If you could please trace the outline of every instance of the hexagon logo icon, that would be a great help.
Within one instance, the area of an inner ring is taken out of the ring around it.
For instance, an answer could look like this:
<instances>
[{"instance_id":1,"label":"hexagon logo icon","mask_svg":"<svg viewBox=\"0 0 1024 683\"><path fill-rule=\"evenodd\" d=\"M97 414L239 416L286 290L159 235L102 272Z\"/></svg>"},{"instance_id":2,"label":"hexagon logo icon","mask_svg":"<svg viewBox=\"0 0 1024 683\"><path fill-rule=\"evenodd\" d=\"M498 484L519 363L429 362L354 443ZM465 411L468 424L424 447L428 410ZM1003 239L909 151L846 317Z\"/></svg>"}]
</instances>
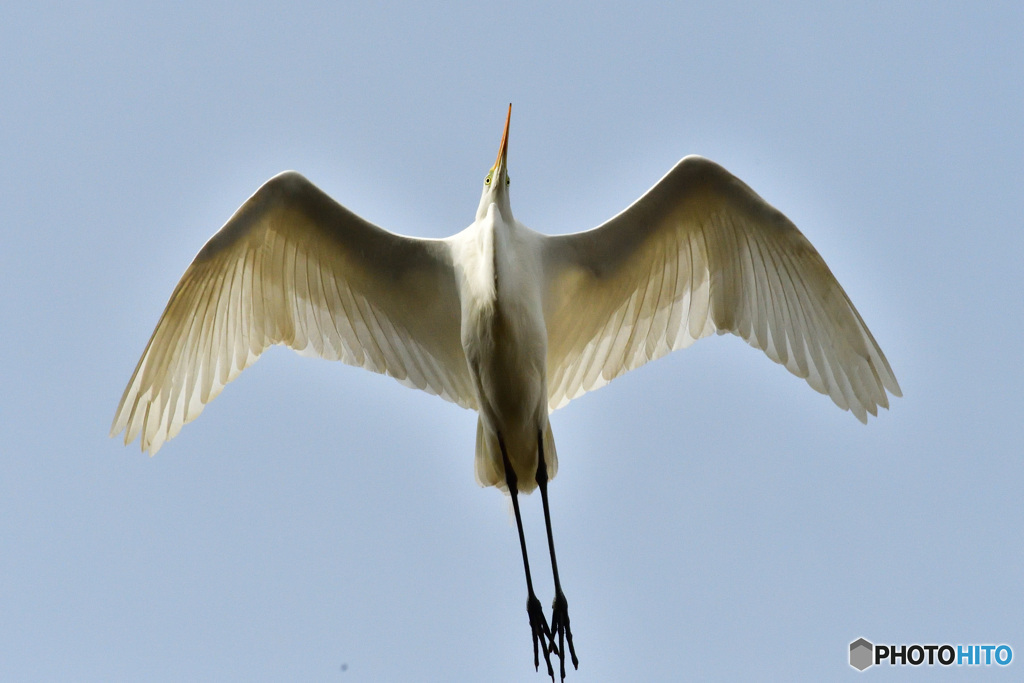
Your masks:
<instances>
[{"instance_id":1,"label":"hexagon logo icon","mask_svg":"<svg viewBox=\"0 0 1024 683\"><path fill-rule=\"evenodd\" d=\"M850 665L860 671L863 671L873 664L873 644L863 638L860 638L850 644L850 648L849 661Z\"/></svg>"}]
</instances>

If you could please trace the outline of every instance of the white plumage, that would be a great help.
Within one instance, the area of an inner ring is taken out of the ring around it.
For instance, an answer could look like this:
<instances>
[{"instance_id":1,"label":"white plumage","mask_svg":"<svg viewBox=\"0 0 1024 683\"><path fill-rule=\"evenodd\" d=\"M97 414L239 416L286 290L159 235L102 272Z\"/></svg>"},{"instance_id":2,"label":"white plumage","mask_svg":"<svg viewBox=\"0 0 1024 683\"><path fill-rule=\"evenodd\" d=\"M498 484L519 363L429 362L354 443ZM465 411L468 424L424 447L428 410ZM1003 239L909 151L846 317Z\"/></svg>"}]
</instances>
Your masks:
<instances>
[{"instance_id":1,"label":"white plumage","mask_svg":"<svg viewBox=\"0 0 1024 683\"><path fill-rule=\"evenodd\" d=\"M564 679L565 637L576 665L566 602L559 583L546 494L547 481L558 469L548 413L626 372L713 333L735 333L864 421L901 392L888 362L855 308L812 245L785 216L717 164L696 156L686 157L629 208L593 230L551 237L531 231L513 218L508 195L508 119L497 160L486 178L475 221L463 231L442 241L393 235L349 212L296 172L284 172L265 183L203 247L174 290L118 406L111 430L155 453L272 343L372 370L479 412L475 465L478 482L509 491L515 509L526 570L536 666L538 642L553 677L549 654L558 655ZM550 629L533 592L516 494L541 487L556 593Z\"/></svg>"},{"instance_id":2,"label":"white plumage","mask_svg":"<svg viewBox=\"0 0 1024 683\"><path fill-rule=\"evenodd\" d=\"M723 168L701 157L686 157L630 207L595 230L553 237L535 233L510 217L499 227L516 253L494 249L486 214L459 234L441 241L389 234L346 210L296 172L285 172L266 182L204 247L179 281L126 389L113 422L112 436L124 430L126 444L140 436L142 449L154 453L271 344L283 344L303 353L367 368L471 409L480 409L461 336L462 317L473 298L460 298L472 284L459 285L456 273L474 266L476 274L504 268L539 277L537 291L523 304L543 310L548 411L552 411L624 373L714 332L736 334L862 420L888 404L886 392L901 395L895 376L866 325L815 249L788 219ZM523 293L501 288L510 299Z\"/></svg>"}]
</instances>

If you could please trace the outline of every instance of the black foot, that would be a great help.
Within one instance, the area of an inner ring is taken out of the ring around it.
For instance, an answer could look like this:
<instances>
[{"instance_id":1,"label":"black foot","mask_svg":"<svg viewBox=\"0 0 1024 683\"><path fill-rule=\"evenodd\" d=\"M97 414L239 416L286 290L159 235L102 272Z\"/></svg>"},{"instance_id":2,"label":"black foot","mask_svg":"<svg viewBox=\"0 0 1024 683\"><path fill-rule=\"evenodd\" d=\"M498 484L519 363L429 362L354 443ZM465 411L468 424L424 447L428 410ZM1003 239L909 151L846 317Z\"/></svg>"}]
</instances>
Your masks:
<instances>
[{"instance_id":1,"label":"black foot","mask_svg":"<svg viewBox=\"0 0 1024 683\"><path fill-rule=\"evenodd\" d=\"M553 609L551 625L551 642L552 649L560 659L560 676L563 682L565 678L565 644L567 640L570 655L574 669L578 669L578 659L574 649L568 611L567 600L560 590L556 595L553 605ZM556 648L553 637L557 635L558 643Z\"/></svg>"},{"instance_id":2,"label":"black foot","mask_svg":"<svg viewBox=\"0 0 1024 683\"><path fill-rule=\"evenodd\" d=\"M539 670L539 652L543 652L548 674L554 682L554 672L550 658L554 645L552 634L538 599L532 593L528 596L527 607L532 634L535 666L535 670Z\"/></svg>"}]
</instances>

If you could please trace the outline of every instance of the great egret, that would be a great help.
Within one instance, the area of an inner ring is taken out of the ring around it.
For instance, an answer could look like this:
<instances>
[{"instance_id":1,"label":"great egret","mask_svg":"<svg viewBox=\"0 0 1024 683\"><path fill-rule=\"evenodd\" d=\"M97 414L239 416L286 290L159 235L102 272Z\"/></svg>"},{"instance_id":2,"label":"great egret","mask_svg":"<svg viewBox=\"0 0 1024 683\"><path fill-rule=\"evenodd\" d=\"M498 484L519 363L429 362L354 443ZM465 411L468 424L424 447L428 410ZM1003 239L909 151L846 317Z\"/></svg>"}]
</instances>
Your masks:
<instances>
[{"instance_id":1,"label":"great egret","mask_svg":"<svg viewBox=\"0 0 1024 683\"><path fill-rule=\"evenodd\" d=\"M890 366L856 309L813 246L784 215L715 162L688 155L629 208L593 230L555 236L540 235L512 218L507 160L510 107L496 162L486 176L474 222L462 232L445 239L419 239L392 234L349 212L296 172L284 172L267 181L203 247L176 286L123 395L112 424L111 436L124 431L126 444L141 435L141 448L154 454L271 344L284 344L301 353L344 362L378 372L478 412L475 470L478 483L507 491L513 505L523 557L536 668L542 651L552 678L551 654L557 655L564 680L566 649L577 667L566 600L558 577L546 484L557 472L557 457L548 414L629 370L716 332L737 334L863 421L901 393ZM550 627L533 589L517 497L540 488L555 589Z\"/></svg>"}]
</instances>

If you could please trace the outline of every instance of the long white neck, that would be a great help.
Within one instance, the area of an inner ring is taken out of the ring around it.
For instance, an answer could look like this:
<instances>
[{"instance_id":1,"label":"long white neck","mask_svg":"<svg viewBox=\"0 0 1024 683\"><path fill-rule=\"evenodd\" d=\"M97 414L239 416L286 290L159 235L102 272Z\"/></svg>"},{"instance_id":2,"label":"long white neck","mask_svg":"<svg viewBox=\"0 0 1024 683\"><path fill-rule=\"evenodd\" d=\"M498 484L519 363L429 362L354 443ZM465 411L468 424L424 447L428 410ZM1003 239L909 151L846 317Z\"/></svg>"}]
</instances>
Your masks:
<instances>
[{"instance_id":1,"label":"long white neck","mask_svg":"<svg viewBox=\"0 0 1024 683\"><path fill-rule=\"evenodd\" d=\"M449 239L460 291L464 320L471 311L477 314L492 312L497 294L497 274L495 254L496 231L500 231L501 215L496 204L492 203L482 207L482 216L478 210L477 220L461 232Z\"/></svg>"},{"instance_id":2,"label":"long white neck","mask_svg":"<svg viewBox=\"0 0 1024 683\"><path fill-rule=\"evenodd\" d=\"M483 191L476 213L475 223L482 221L492 205L499 212L501 219L508 223L514 223L511 210L509 193L507 188L494 188Z\"/></svg>"}]
</instances>

